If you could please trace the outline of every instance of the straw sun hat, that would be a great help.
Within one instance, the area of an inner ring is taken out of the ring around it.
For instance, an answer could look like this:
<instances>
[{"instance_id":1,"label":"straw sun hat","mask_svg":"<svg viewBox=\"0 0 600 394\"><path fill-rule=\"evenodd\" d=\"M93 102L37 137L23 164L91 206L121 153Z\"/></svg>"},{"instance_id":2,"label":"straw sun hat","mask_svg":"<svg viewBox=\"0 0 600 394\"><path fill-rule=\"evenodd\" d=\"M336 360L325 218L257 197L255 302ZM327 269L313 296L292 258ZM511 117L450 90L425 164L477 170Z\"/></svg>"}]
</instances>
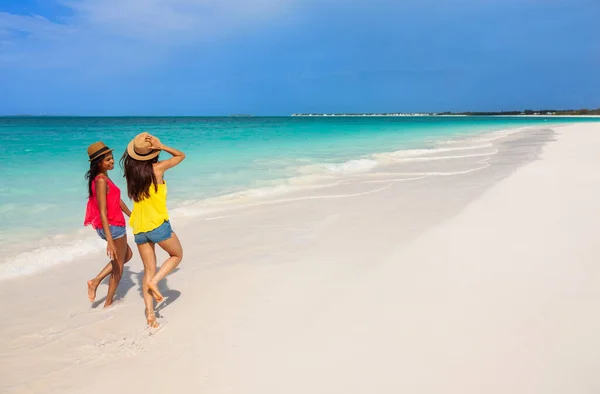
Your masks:
<instances>
[{"instance_id":1,"label":"straw sun hat","mask_svg":"<svg viewBox=\"0 0 600 394\"><path fill-rule=\"evenodd\" d=\"M113 151L115 149L111 149L104 144L103 142L99 141L92 144L87 148L87 152L89 157L90 162L99 157L105 154Z\"/></svg>"},{"instance_id":2,"label":"straw sun hat","mask_svg":"<svg viewBox=\"0 0 600 394\"><path fill-rule=\"evenodd\" d=\"M158 156L161 150L155 150L150 148L150 143L145 139L151 134L144 132L139 134L128 144L127 149L128 154L135 160L144 161L150 160ZM154 138L160 142L156 136Z\"/></svg>"}]
</instances>

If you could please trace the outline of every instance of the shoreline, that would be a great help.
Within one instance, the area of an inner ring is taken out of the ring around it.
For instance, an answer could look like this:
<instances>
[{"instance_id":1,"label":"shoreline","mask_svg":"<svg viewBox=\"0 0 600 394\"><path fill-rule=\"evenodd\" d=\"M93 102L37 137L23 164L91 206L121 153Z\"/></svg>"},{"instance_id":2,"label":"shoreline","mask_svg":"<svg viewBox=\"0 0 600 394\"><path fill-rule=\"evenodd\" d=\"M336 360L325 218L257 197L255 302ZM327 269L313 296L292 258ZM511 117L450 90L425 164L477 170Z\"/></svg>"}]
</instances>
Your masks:
<instances>
[{"instance_id":1,"label":"shoreline","mask_svg":"<svg viewBox=\"0 0 600 394\"><path fill-rule=\"evenodd\" d=\"M432 114L425 113L421 114L293 114L288 116L293 117L503 117L526 118L530 117L535 118L600 118L600 115L573 115L551 114L534 114L528 115L524 114L518 115L504 115L500 114L490 115L482 115L473 114L475 115L463 114Z\"/></svg>"},{"instance_id":2,"label":"shoreline","mask_svg":"<svg viewBox=\"0 0 600 394\"><path fill-rule=\"evenodd\" d=\"M494 130L487 130L456 136L450 140L440 140L428 141L428 148L410 149L406 148L387 152L376 152L361 156L339 163L319 163L308 165L304 173L301 166L297 176L279 180L270 186L254 187L189 203L176 205L169 210L175 220L197 220L239 209L248 204L268 202L273 199L283 199L287 196L319 189L328 185L352 179L363 174L377 173L406 160L435 159L440 152L448 151L469 152L471 141L481 136L495 133L500 135L509 134L525 129L534 129L539 126L519 126L510 128ZM13 244L11 248L5 249L5 261L0 264L0 281L11 280L24 276L40 273L59 265L68 264L78 259L87 258L104 249L104 243L88 228L79 228L71 232L56 234L32 241L37 246L31 248L31 241L21 244ZM128 228L129 235L132 229Z\"/></svg>"}]
</instances>

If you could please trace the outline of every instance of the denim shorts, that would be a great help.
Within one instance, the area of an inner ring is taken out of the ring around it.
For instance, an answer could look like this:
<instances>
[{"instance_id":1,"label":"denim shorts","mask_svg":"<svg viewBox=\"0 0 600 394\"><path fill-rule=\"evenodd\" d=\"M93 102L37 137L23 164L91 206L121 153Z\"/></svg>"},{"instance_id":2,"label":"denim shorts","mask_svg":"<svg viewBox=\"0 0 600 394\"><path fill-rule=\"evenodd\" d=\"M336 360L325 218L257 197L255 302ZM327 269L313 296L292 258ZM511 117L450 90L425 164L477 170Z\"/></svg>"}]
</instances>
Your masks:
<instances>
[{"instance_id":1,"label":"denim shorts","mask_svg":"<svg viewBox=\"0 0 600 394\"><path fill-rule=\"evenodd\" d=\"M169 221L165 221L162 225L151 231L147 232L138 233L134 235L134 239L136 244L142 244L150 242L154 243L158 243L166 240L172 237L172 229Z\"/></svg>"},{"instance_id":2,"label":"denim shorts","mask_svg":"<svg viewBox=\"0 0 600 394\"><path fill-rule=\"evenodd\" d=\"M115 240L120 238L126 235L126 227L124 226L117 226L109 225L109 230L113 240ZM98 228L100 229L96 229L97 233L100 237L101 238L106 241L106 238L105 233L103 228Z\"/></svg>"}]
</instances>

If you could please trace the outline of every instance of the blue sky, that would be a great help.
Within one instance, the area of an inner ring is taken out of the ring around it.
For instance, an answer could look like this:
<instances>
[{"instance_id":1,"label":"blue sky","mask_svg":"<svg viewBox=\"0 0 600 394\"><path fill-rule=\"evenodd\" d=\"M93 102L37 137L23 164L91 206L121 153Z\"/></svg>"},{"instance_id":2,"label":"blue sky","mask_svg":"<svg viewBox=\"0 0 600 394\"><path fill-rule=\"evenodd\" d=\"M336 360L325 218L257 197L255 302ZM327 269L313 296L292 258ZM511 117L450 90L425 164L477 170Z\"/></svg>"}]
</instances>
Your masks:
<instances>
[{"instance_id":1,"label":"blue sky","mask_svg":"<svg viewBox=\"0 0 600 394\"><path fill-rule=\"evenodd\" d=\"M285 115L295 112L360 112L498 110L536 108L600 108L600 1L596 0L329 0L0 0L0 114L111 115L225 115L233 113L250 113L258 115Z\"/></svg>"}]
</instances>

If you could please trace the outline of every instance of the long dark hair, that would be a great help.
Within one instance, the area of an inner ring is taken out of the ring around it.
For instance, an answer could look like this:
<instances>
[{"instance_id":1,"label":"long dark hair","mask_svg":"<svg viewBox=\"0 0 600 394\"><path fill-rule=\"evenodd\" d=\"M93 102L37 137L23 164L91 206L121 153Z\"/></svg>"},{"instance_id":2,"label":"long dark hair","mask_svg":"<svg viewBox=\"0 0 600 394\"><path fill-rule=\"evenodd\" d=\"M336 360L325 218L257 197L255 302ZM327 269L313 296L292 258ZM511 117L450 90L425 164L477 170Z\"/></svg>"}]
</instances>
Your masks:
<instances>
[{"instance_id":1,"label":"long dark hair","mask_svg":"<svg viewBox=\"0 0 600 394\"><path fill-rule=\"evenodd\" d=\"M158 162L158 156L150 160L144 161L140 161L133 158L125 151L120 161L120 164L124 171L124 177L126 181L128 197L137 203L150 196L150 186L153 185L156 191L158 190L156 177L154 173L153 164Z\"/></svg>"},{"instance_id":2,"label":"long dark hair","mask_svg":"<svg viewBox=\"0 0 600 394\"><path fill-rule=\"evenodd\" d=\"M85 173L85 178L88 182L88 191L89 197L93 197L92 185L96 177L99 173L99 165L104 159L108 154L112 154L109 152L96 158L90 162L90 169Z\"/></svg>"}]
</instances>

